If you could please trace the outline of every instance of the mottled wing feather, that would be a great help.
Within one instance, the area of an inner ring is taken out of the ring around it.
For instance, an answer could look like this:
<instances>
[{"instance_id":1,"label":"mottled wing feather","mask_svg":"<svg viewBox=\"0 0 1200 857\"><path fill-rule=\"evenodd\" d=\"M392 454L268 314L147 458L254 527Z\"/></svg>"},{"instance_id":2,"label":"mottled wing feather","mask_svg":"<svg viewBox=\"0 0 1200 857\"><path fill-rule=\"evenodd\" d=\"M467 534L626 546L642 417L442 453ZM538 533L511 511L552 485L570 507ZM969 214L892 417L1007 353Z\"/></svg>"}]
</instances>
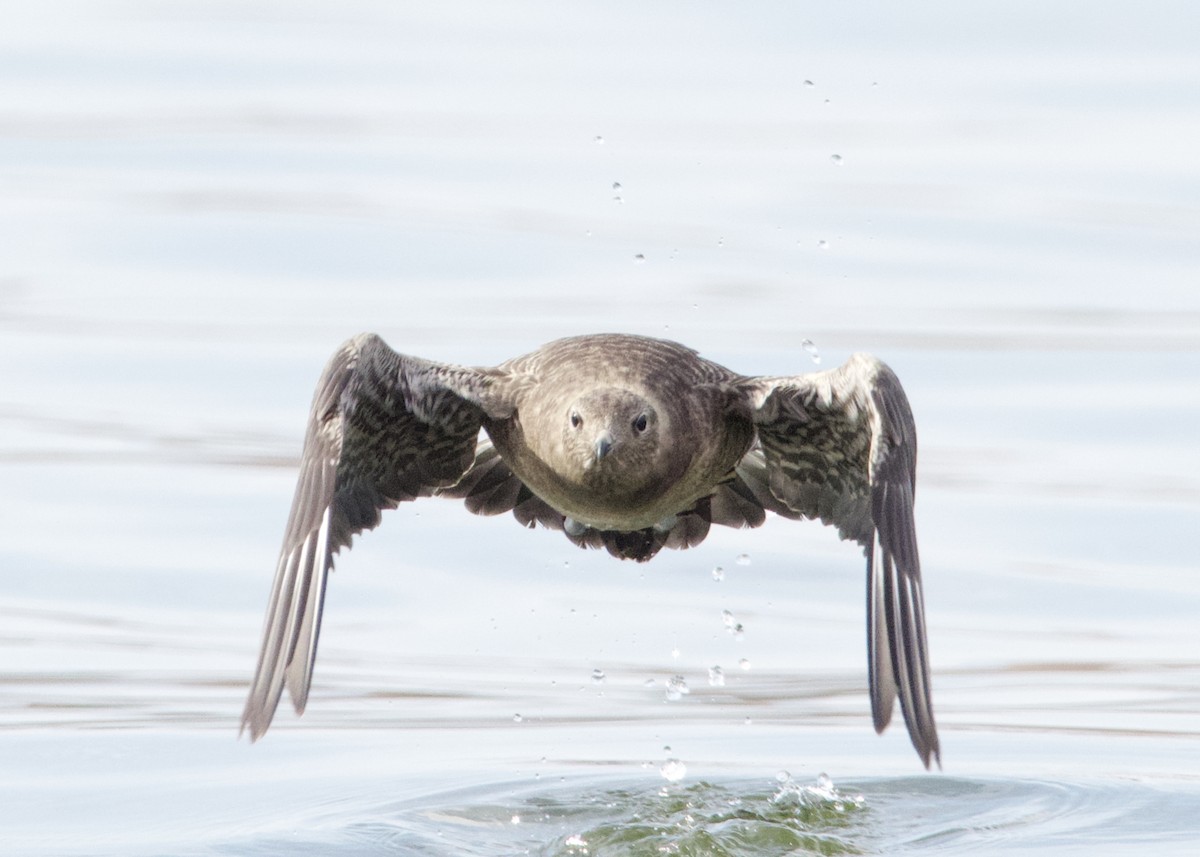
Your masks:
<instances>
[{"instance_id":1,"label":"mottled wing feather","mask_svg":"<svg viewBox=\"0 0 1200 857\"><path fill-rule=\"evenodd\" d=\"M466 508L474 514L490 516L510 511L521 525L531 528L539 524L547 528L562 530L564 516L535 494L515 475L489 440L483 438L479 442L475 460L468 472L454 485L435 491L438 496L463 500Z\"/></svg>"},{"instance_id":2,"label":"mottled wing feather","mask_svg":"<svg viewBox=\"0 0 1200 857\"><path fill-rule=\"evenodd\" d=\"M495 375L407 357L394 352L376 335L361 335L343 345L328 362L314 394L296 488L270 598L257 669L243 713L242 726L255 740L267 730L286 683L297 712L303 712L312 676L327 578L337 550L350 544L353 535L377 525L382 511L457 481L472 462L485 408L499 412L505 407L494 387Z\"/></svg>"},{"instance_id":3,"label":"mottled wing feather","mask_svg":"<svg viewBox=\"0 0 1200 857\"><path fill-rule=\"evenodd\" d=\"M771 492L770 483L771 472L760 443L756 444L735 467L734 478L719 485L713 496L713 523L735 527L756 527L765 522L765 513L769 511L786 518L797 519L805 516L791 509Z\"/></svg>"},{"instance_id":4,"label":"mottled wing feather","mask_svg":"<svg viewBox=\"0 0 1200 857\"><path fill-rule=\"evenodd\" d=\"M477 445L475 458L469 470L455 484L434 491L437 496L463 500L467 509L474 514L489 516L500 514L514 509L524 485L512 472L489 441L482 437Z\"/></svg>"},{"instance_id":5,"label":"mottled wing feather","mask_svg":"<svg viewBox=\"0 0 1200 857\"><path fill-rule=\"evenodd\" d=\"M791 377L750 379L744 387L754 409L766 473L759 472L752 461L741 478L767 509L771 498L785 506L790 515L818 519L837 528L842 537L861 543L867 555L867 608L869 677L874 727L881 732L889 723L894 701L898 695L910 737L925 765L941 757L932 708L921 578L913 515L916 459L916 432L909 405L898 379L886 365L866 355L857 355L833 371ZM770 497L762 495L764 477Z\"/></svg>"}]
</instances>

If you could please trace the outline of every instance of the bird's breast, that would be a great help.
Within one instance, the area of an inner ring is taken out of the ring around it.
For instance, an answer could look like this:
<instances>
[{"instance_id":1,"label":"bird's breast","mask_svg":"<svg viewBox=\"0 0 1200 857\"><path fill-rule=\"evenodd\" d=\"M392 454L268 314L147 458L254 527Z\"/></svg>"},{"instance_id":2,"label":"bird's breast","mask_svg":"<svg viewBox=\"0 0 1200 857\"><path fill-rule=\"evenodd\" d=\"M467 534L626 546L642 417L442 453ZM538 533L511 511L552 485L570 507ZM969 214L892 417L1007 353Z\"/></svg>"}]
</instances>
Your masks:
<instances>
[{"instance_id":1,"label":"bird's breast","mask_svg":"<svg viewBox=\"0 0 1200 857\"><path fill-rule=\"evenodd\" d=\"M691 436L669 435L660 439L660 446L655 459L631 471L623 472L617 459L609 457L588 467L577 466L561 457L562 444L555 444L537 423L523 422L519 413L507 420L485 421L484 426L498 452L515 475L534 493L567 518L600 530L627 532L651 527L690 509L701 499L713 493L718 483L725 479L750 445L743 431L726 438L723 424L716 424L703 444Z\"/></svg>"}]
</instances>

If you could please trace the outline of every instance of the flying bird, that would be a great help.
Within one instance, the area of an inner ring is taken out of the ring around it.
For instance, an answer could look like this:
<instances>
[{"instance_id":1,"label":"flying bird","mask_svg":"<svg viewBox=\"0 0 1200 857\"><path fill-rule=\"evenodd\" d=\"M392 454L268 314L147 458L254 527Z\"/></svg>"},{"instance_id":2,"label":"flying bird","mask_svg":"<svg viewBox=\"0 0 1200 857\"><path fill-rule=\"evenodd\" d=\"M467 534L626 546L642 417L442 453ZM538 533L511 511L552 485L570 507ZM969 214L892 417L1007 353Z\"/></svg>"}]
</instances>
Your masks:
<instances>
[{"instance_id":1,"label":"flying bird","mask_svg":"<svg viewBox=\"0 0 1200 857\"><path fill-rule=\"evenodd\" d=\"M663 548L691 548L704 540L711 526L758 527L769 512L791 519L817 519L863 547L866 557L869 690L875 730L885 730L897 697L913 744L926 768L941 756L932 707L921 576L914 522L916 432L908 400L895 374L876 358L858 353L833 370L786 376L744 376L674 342L620 333L563 338L493 368L469 368L398 354L375 334L361 334L342 345L328 362L314 394L295 493L269 601L258 664L241 721L253 741L266 733L286 684L297 713L303 713L312 680L324 595L335 554L401 502L434 495L460 499L475 514L511 513L523 526L561 530L570 541L643 563Z\"/></svg>"}]
</instances>

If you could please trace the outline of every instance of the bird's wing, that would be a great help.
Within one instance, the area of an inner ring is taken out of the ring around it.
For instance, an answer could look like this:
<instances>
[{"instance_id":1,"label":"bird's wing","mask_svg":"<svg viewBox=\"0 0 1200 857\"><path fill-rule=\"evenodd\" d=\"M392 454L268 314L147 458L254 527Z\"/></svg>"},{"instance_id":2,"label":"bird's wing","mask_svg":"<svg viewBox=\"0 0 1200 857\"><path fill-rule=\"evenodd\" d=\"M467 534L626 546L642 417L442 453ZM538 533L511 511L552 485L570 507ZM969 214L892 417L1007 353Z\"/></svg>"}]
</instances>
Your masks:
<instances>
[{"instance_id":1,"label":"bird's wing","mask_svg":"<svg viewBox=\"0 0 1200 857\"><path fill-rule=\"evenodd\" d=\"M255 740L267 730L286 683L297 712L303 711L311 681L326 583L336 551L350 544L353 535L377 525L382 511L457 481L472 463L484 412L500 413L506 408L497 375L396 354L376 335L363 334L345 343L332 357L318 382L308 422L297 485L269 601L257 669L242 716L242 728Z\"/></svg>"},{"instance_id":2,"label":"bird's wing","mask_svg":"<svg viewBox=\"0 0 1200 857\"><path fill-rule=\"evenodd\" d=\"M562 529L564 516L535 494L512 471L489 440L485 438L480 440L473 464L460 480L450 486L437 489L434 493L438 496L462 500L469 511L477 515L492 516L511 511L521 525L532 528L539 523L548 528Z\"/></svg>"},{"instance_id":3,"label":"bird's wing","mask_svg":"<svg viewBox=\"0 0 1200 857\"><path fill-rule=\"evenodd\" d=\"M756 422L765 468L758 469L749 455L737 473L762 502L774 498L793 515L814 518L837 527L842 537L862 544L867 556L868 650L872 709L876 731L882 731L890 721L894 701L898 694L910 736L925 765L941 757L932 708L921 575L914 520L916 430L907 398L895 375L883 362L859 353L836 370L790 377L749 379L743 386ZM771 497L761 496L764 481Z\"/></svg>"}]
</instances>

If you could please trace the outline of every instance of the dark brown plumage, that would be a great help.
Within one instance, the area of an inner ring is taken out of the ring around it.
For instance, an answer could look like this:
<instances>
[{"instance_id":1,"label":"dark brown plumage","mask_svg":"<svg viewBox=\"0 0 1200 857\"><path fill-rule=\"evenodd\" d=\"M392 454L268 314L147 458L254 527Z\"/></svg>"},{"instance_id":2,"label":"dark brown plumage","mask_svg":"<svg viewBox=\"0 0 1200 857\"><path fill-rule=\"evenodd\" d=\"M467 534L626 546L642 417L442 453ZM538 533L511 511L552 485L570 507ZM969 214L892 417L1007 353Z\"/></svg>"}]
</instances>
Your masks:
<instances>
[{"instance_id":1,"label":"dark brown plumage","mask_svg":"<svg viewBox=\"0 0 1200 857\"><path fill-rule=\"evenodd\" d=\"M863 546L867 558L869 687L876 731L886 728L898 695L912 741L926 766L941 755L932 711L921 579L913 516L916 434L906 395L889 367L861 353L831 371L780 377L741 377L674 342L612 333L559 340L493 368L471 369L397 354L374 334L363 334L341 346L317 383L298 481L270 600L258 666L241 722L255 740L267 730L286 683L297 712L303 712L312 678L325 586L335 553L400 502L433 495L462 499L473 513L491 515L511 511L521 524L561 530L580 547L602 547L619 558L647 561L662 549L699 545L712 525L759 527L768 511L789 518L817 518Z\"/></svg>"}]
</instances>

